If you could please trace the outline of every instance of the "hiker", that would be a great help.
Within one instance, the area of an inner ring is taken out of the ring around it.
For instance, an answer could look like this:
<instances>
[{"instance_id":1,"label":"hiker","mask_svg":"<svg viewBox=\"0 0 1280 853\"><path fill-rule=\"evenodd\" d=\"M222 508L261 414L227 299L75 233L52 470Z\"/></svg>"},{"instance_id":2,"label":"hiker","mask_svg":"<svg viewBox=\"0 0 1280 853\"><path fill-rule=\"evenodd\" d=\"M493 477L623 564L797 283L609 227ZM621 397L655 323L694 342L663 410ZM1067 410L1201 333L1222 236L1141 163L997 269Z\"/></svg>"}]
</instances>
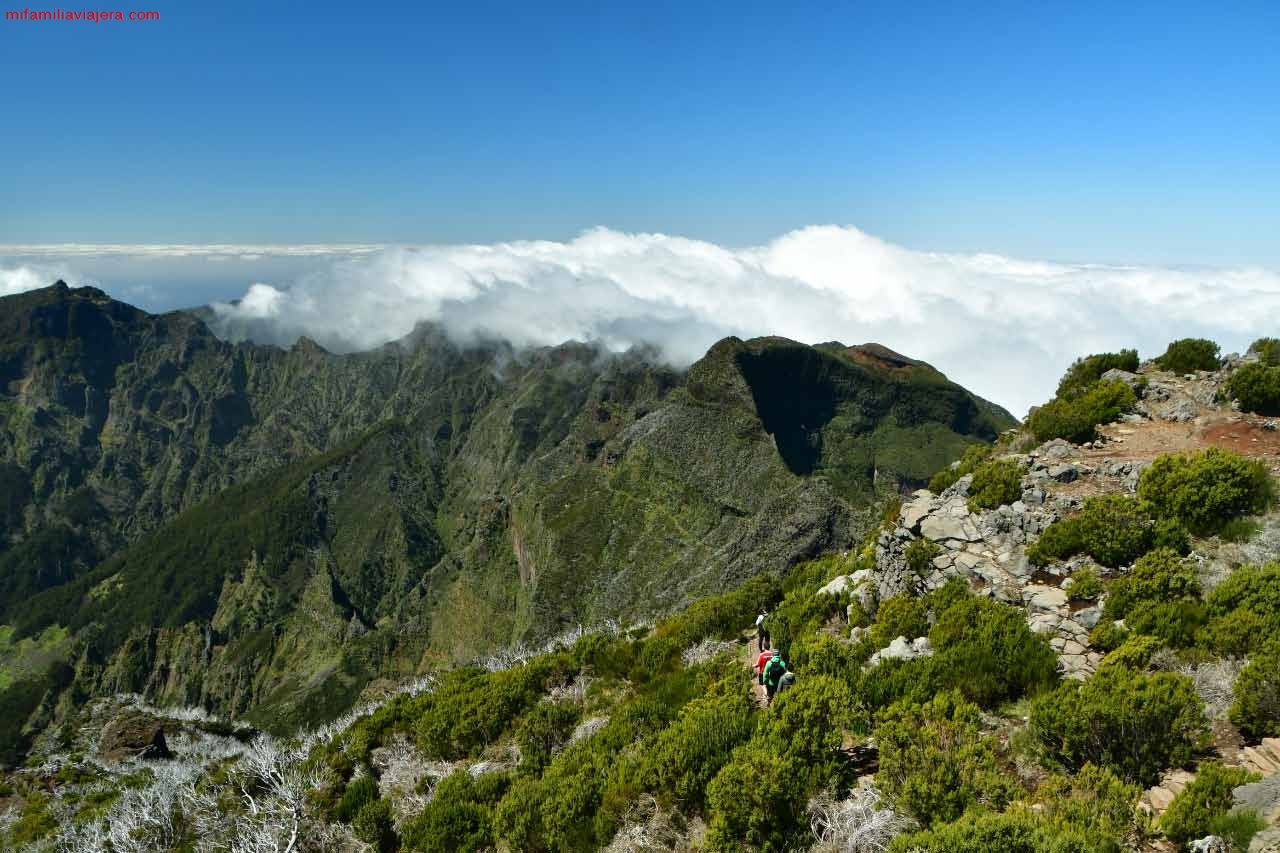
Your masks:
<instances>
[{"instance_id":1,"label":"hiker","mask_svg":"<svg viewBox=\"0 0 1280 853\"><path fill-rule=\"evenodd\" d=\"M765 649L760 652L758 656L753 670L757 676L759 683L763 685L763 676L765 667L774 654L771 650Z\"/></svg>"},{"instance_id":2,"label":"hiker","mask_svg":"<svg viewBox=\"0 0 1280 853\"><path fill-rule=\"evenodd\" d=\"M796 677L794 672L788 669L782 676L779 682L777 693L782 693L794 685Z\"/></svg>"},{"instance_id":3,"label":"hiker","mask_svg":"<svg viewBox=\"0 0 1280 853\"><path fill-rule=\"evenodd\" d=\"M776 650L766 665L762 675L762 680L766 689L767 702L771 704L773 698L777 691L782 678L788 668L780 653Z\"/></svg>"},{"instance_id":4,"label":"hiker","mask_svg":"<svg viewBox=\"0 0 1280 853\"><path fill-rule=\"evenodd\" d=\"M759 650L763 651L769 648L770 642L770 638L768 630L764 623L768 615L767 611L762 608L757 618L755 623L757 631L758 646Z\"/></svg>"}]
</instances>

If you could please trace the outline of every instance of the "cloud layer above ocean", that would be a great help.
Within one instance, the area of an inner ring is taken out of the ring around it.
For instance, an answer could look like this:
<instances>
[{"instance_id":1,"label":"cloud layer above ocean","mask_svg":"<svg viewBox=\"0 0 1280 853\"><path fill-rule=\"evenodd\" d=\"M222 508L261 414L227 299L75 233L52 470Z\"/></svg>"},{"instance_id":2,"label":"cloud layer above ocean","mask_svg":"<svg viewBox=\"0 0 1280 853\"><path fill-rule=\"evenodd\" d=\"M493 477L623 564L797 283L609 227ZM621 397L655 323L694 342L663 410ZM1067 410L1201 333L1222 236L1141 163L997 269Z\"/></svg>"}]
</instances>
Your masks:
<instances>
[{"instance_id":1,"label":"cloud layer above ocean","mask_svg":"<svg viewBox=\"0 0 1280 853\"><path fill-rule=\"evenodd\" d=\"M239 262L223 274L249 273L260 258L305 258L313 267L291 281L247 281L240 299L215 302L215 331L226 337L287 345L303 334L334 350L366 349L405 336L421 319L442 323L459 341L498 335L518 345L556 344L571 339L596 341L616 351L640 343L656 345L674 364L690 364L720 337L776 334L808 342L879 343L930 362L962 384L1018 414L1051 395L1057 378L1075 356L1135 345L1145 357L1158 354L1172 337L1203 336L1218 340L1226 351L1243 349L1255 337L1280 333L1280 272L1257 268L1197 269L1048 262L984 254L940 254L902 248L850 227L814 226L790 232L765 245L738 249L661 234L627 234L600 227L567 242L544 241L395 248L368 246L80 246L4 247L0 255L21 259L16 267L0 263L0 295L49 284L51 274L74 284L91 282L81 273L103 256Z\"/></svg>"}]
</instances>

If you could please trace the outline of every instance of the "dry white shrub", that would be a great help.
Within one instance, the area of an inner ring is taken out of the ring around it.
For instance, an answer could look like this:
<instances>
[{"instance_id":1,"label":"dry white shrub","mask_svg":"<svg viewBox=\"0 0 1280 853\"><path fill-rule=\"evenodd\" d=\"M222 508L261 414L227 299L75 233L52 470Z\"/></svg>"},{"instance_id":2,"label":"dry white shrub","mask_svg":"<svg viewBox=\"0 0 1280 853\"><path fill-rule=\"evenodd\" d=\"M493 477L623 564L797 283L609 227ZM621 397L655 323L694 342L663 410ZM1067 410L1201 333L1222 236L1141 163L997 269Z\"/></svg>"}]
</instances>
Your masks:
<instances>
[{"instance_id":1,"label":"dry white shrub","mask_svg":"<svg viewBox=\"0 0 1280 853\"><path fill-rule=\"evenodd\" d=\"M604 728L608 723L610 718L607 716L596 716L583 721L576 726L569 739L570 744L574 743L592 736Z\"/></svg>"},{"instance_id":2,"label":"dry white shrub","mask_svg":"<svg viewBox=\"0 0 1280 853\"><path fill-rule=\"evenodd\" d=\"M734 648L734 643L707 638L686 649L682 654L682 661L685 667L690 667L707 662L719 655Z\"/></svg>"},{"instance_id":3,"label":"dry white shrub","mask_svg":"<svg viewBox=\"0 0 1280 853\"><path fill-rule=\"evenodd\" d=\"M680 828L684 826L684 820L676 813L664 810L652 795L644 795L630 805L619 830L603 853L654 853L689 849L688 840Z\"/></svg>"},{"instance_id":4,"label":"dry white shrub","mask_svg":"<svg viewBox=\"0 0 1280 853\"><path fill-rule=\"evenodd\" d=\"M873 787L852 790L846 799L837 799L834 790L827 789L810 800L807 810L815 843L811 849L812 853L882 853L887 850L894 837L909 827L909 821L881 802L879 795Z\"/></svg>"},{"instance_id":5,"label":"dry white shrub","mask_svg":"<svg viewBox=\"0 0 1280 853\"><path fill-rule=\"evenodd\" d=\"M581 703L585 701L587 691L593 679L589 675L579 674L568 685L557 685L549 690L548 697L552 702L568 702Z\"/></svg>"},{"instance_id":6,"label":"dry white shrub","mask_svg":"<svg viewBox=\"0 0 1280 853\"><path fill-rule=\"evenodd\" d=\"M1234 700L1232 689L1236 679L1244 665L1244 660L1229 658L1221 658L1197 664L1181 664L1175 670L1190 677L1205 706L1205 710L1210 719L1220 719L1225 717Z\"/></svg>"}]
</instances>

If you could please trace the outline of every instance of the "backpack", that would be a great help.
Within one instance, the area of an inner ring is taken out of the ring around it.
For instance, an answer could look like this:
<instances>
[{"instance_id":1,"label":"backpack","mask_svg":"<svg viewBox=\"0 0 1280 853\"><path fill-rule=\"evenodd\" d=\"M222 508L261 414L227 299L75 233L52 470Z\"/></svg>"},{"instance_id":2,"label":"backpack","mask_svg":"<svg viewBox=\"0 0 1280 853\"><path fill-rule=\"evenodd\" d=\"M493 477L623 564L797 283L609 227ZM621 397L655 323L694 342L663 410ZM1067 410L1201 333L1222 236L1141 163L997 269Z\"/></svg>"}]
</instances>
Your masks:
<instances>
[{"instance_id":1,"label":"backpack","mask_svg":"<svg viewBox=\"0 0 1280 853\"><path fill-rule=\"evenodd\" d=\"M767 686L772 686L776 689L778 683L782 676L786 671L786 664L779 658L769 660L762 674L762 682Z\"/></svg>"}]
</instances>

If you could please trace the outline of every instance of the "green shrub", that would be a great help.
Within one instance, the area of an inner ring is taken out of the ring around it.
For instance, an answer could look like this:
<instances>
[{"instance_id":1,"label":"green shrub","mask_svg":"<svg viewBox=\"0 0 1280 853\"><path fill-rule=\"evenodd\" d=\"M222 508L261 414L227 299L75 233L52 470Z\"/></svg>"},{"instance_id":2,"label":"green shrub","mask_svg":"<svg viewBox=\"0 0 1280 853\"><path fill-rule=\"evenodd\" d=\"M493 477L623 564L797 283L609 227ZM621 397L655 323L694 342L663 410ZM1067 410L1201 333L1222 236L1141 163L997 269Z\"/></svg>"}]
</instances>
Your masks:
<instances>
[{"instance_id":1,"label":"green shrub","mask_svg":"<svg viewBox=\"0 0 1280 853\"><path fill-rule=\"evenodd\" d=\"M959 821L924 831L904 834L896 837L888 849L888 853L1102 853L1115 849L1108 841L1077 831L1061 829L1032 814L1022 811L998 814L975 811L966 815Z\"/></svg>"},{"instance_id":2,"label":"green shrub","mask_svg":"<svg viewBox=\"0 0 1280 853\"><path fill-rule=\"evenodd\" d=\"M809 781L815 784L826 782L830 773L835 772L844 730L852 728L866 728L866 721L857 719L853 697L848 685L842 680L831 677L803 673L793 688L778 695L767 714L761 722L758 737L806 768Z\"/></svg>"},{"instance_id":3,"label":"green shrub","mask_svg":"<svg viewBox=\"0 0 1280 853\"><path fill-rule=\"evenodd\" d=\"M905 549L905 559L912 572L919 576L924 576L933 570L932 562L941 552L941 547L931 540L921 537L911 541Z\"/></svg>"},{"instance_id":4,"label":"green shrub","mask_svg":"<svg viewBox=\"0 0 1280 853\"><path fill-rule=\"evenodd\" d=\"M1132 409L1138 400L1134 392L1127 384L1117 380L1101 381L1069 398L1058 397L1046 404L1032 410L1026 421L1026 427L1041 442L1059 438L1076 443L1092 440L1097 437L1096 426L1115 421L1121 414Z\"/></svg>"},{"instance_id":5,"label":"green shrub","mask_svg":"<svg viewBox=\"0 0 1280 853\"><path fill-rule=\"evenodd\" d=\"M1153 360L1163 369L1180 374L1185 374L1197 371L1214 371L1220 366L1220 350L1219 345L1209 340L1200 338L1185 338L1170 342L1164 354Z\"/></svg>"},{"instance_id":6,"label":"green shrub","mask_svg":"<svg viewBox=\"0 0 1280 853\"><path fill-rule=\"evenodd\" d=\"M1212 823L1230 811L1233 803L1232 791L1236 787L1256 780L1261 777L1240 768L1228 768L1217 762L1206 762L1201 764L1195 777L1174 799L1159 821L1160 828L1170 840L1182 844L1209 834Z\"/></svg>"},{"instance_id":7,"label":"green shrub","mask_svg":"<svg viewBox=\"0 0 1280 853\"><path fill-rule=\"evenodd\" d=\"M1195 634L1205 619L1203 606L1199 602L1200 585L1192 564L1171 549L1159 548L1144 555L1135 562L1131 572L1112 581L1106 603L1106 614L1113 619L1125 619L1128 630L1159 638L1173 647L1186 647L1194 641Z\"/></svg>"},{"instance_id":8,"label":"green shrub","mask_svg":"<svg viewBox=\"0 0 1280 853\"><path fill-rule=\"evenodd\" d=\"M1262 337L1254 341L1246 351L1257 355L1264 364L1271 366L1280 365L1280 338L1268 337Z\"/></svg>"},{"instance_id":9,"label":"green shrub","mask_svg":"<svg viewBox=\"0 0 1280 853\"><path fill-rule=\"evenodd\" d=\"M937 494L948 488L964 476L971 474L990 456L991 446L984 444L974 444L967 447L960 460L953 464L935 473L928 485L928 490Z\"/></svg>"},{"instance_id":10,"label":"green shrub","mask_svg":"<svg viewBox=\"0 0 1280 853\"><path fill-rule=\"evenodd\" d=\"M515 734L516 743L520 749L522 770L538 773L550 762L553 752L565 742L580 717L576 704L544 701L534 706L517 728Z\"/></svg>"},{"instance_id":11,"label":"green shrub","mask_svg":"<svg viewBox=\"0 0 1280 853\"><path fill-rule=\"evenodd\" d=\"M1086 391L1102 377L1108 370L1117 369L1132 373L1138 371L1139 361L1136 349L1128 349L1113 353L1102 353L1090 355L1076 360L1060 380L1055 396L1062 398L1070 397Z\"/></svg>"},{"instance_id":12,"label":"green shrub","mask_svg":"<svg viewBox=\"0 0 1280 853\"><path fill-rule=\"evenodd\" d=\"M708 784L728 761L734 749L750 738L754 727L753 706L748 693L739 692L696 699L684 707L676 721L658 736L655 744L646 754L641 764L640 776L643 789L661 794L697 808L701 808ZM816 738L817 733L811 732L810 736Z\"/></svg>"},{"instance_id":13,"label":"green shrub","mask_svg":"<svg viewBox=\"0 0 1280 853\"><path fill-rule=\"evenodd\" d=\"M365 804L356 815L352 822L352 828L357 838L372 846L379 853L391 853L399 849L399 840L394 828L393 814L389 802L379 799Z\"/></svg>"},{"instance_id":14,"label":"green shrub","mask_svg":"<svg viewBox=\"0 0 1280 853\"><path fill-rule=\"evenodd\" d=\"M423 698L423 706L415 724L417 745L428 756L443 760L454 760L474 754L508 730L512 723L541 700L549 681L560 682L574 671L569 653L542 656L524 665L503 671L486 673L473 669L452 671L447 681Z\"/></svg>"},{"instance_id":15,"label":"green shrub","mask_svg":"<svg viewBox=\"0 0 1280 853\"><path fill-rule=\"evenodd\" d=\"M940 694L926 703L899 702L881 713L875 729L875 740L880 752L880 763L876 781L881 791L925 827L954 820L975 804L981 803L1001 809L1018 794L1016 787L999 768L993 741L980 733L980 709L953 691Z\"/></svg>"},{"instance_id":16,"label":"green shrub","mask_svg":"<svg viewBox=\"0 0 1280 853\"><path fill-rule=\"evenodd\" d=\"M1264 652L1254 656L1239 674L1233 686L1234 702L1229 712L1231 721L1248 737L1255 739L1266 737L1280 737L1280 642Z\"/></svg>"},{"instance_id":17,"label":"green shrub","mask_svg":"<svg viewBox=\"0 0 1280 853\"><path fill-rule=\"evenodd\" d=\"M871 629L871 638L878 648L885 646L900 636L912 639L926 635L929 631L928 614L923 601L908 594L902 594L887 599L881 603L877 611L875 621Z\"/></svg>"},{"instance_id":18,"label":"green shrub","mask_svg":"<svg viewBox=\"0 0 1280 853\"><path fill-rule=\"evenodd\" d=\"M1146 670L1153 656L1162 646L1161 640L1154 636L1138 634L1130 634L1120 645L1107 653L1099 665L1099 669L1119 666L1135 671Z\"/></svg>"},{"instance_id":19,"label":"green shrub","mask_svg":"<svg viewBox=\"0 0 1280 853\"><path fill-rule=\"evenodd\" d=\"M1070 578L1071 582L1068 588L1069 597L1073 601L1089 601L1097 599L1106 591L1097 569L1091 565L1087 565L1073 573Z\"/></svg>"},{"instance_id":20,"label":"green shrub","mask_svg":"<svg viewBox=\"0 0 1280 853\"><path fill-rule=\"evenodd\" d=\"M1022 494L1023 465L1012 459L994 459L984 463L974 471L968 504L970 511L975 512L984 509L994 509L1002 505L1009 505L1020 499Z\"/></svg>"},{"instance_id":21,"label":"green shrub","mask_svg":"<svg viewBox=\"0 0 1280 853\"><path fill-rule=\"evenodd\" d=\"M938 673L938 679L948 686L957 688L971 701L988 708L1054 684L1057 677L1057 659L1045 638L1031 631L1022 612L990 598L967 595L938 611L928 637L936 653L927 659Z\"/></svg>"},{"instance_id":22,"label":"green shrub","mask_svg":"<svg viewBox=\"0 0 1280 853\"><path fill-rule=\"evenodd\" d=\"M1205 622L1205 612L1203 604L1197 599L1184 598L1176 601L1143 603L1132 610L1126 620L1126 624L1132 631L1156 637L1171 648L1186 648L1195 644L1199 633Z\"/></svg>"},{"instance_id":23,"label":"green shrub","mask_svg":"<svg viewBox=\"0 0 1280 853\"><path fill-rule=\"evenodd\" d=\"M452 853L456 851L477 851L492 848L495 844L492 822L492 809L509 787L512 777L506 773L488 773L475 777L463 769L444 778L434 788L431 799L419 814L407 821L403 829L403 842L405 849L430 853Z\"/></svg>"},{"instance_id":24,"label":"green shrub","mask_svg":"<svg viewBox=\"0 0 1280 853\"><path fill-rule=\"evenodd\" d=\"M1104 566L1114 567L1129 564L1153 548L1167 546L1183 552L1187 549L1185 534L1174 525L1155 521L1147 507L1141 502L1129 496L1119 494L1087 498L1079 514L1052 523L1027 550L1028 559L1039 567L1085 553Z\"/></svg>"},{"instance_id":25,"label":"green shrub","mask_svg":"<svg viewBox=\"0 0 1280 853\"><path fill-rule=\"evenodd\" d=\"M1259 614L1246 605L1229 610L1224 614L1213 618L1200 634L1199 643L1209 650L1221 655L1233 657L1244 657L1267 640L1271 632L1271 620Z\"/></svg>"},{"instance_id":26,"label":"green shrub","mask_svg":"<svg viewBox=\"0 0 1280 853\"><path fill-rule=\"evenodd\" d=\"M1211 642L1231 654L1246 654L1262 648L1271 640L1280 638L1280 563L1270 563L1263 566L1244 566L1237 568L1206 597L1206 609L1210 621L1205 633Z\"/></svg>"},{"instance_id":27,"label":"green shrub","mask_svg":"<svg viewBox=\"0 0 1280 853\"><path fill-rule=\"evenodd\" d=\"M1047 821L1060 829L1085 831L1090 837L1115 841L1140 839L1146 835L1149 820L1137 806L1143 790L1137 785L1123 780L1106 768L1086 763L1078 773L1070 776L1053 774L1037 788L1036 799Z\"/></svg>"},{"instance_id":28,"label":"green shrub","mask_svg":"<svg viewBox=\"0 0 1280 853\"><path fill-rule=\"evenodd\" d=\"M1213 819L1209 825L1209 833L1226 839L1235 851L1248 851L1254 836L1268 826L1267 822L1260 817L1255 810L1247 809L1234 809Z\"/></svg>"},{"instance_id":29,"label":"green shrub","mask_svg":"<svg viewBox=\"0 0 1280 853\"><path fill-rule=\"evenodd\" d=\"M1211 535L1233 518L1265 511L1273 501L1272 484L1265 465L1225 449L1212 447L1195 452L1161 455L1142 473L1138 488L1138 495L1150 504L1157 515L1176 520L1194 535Z\"/></svg>"},{"instance_id":30,"label":"green shrub","mask_svg":"<svg viewBox=\"0 0 1280 853\"><path fill-rule=\"evenodd\" d=\"M379 792L377 782L372 776L365 774L349 782L336 808L334 816L339 822L350 823L363 807L379 798Z\"/></svg>"},{"instance_id":31,"label":"green shrub","mask_svg":"<svg viewBox=\"0 0 1280 853\"><path fill-rule=\"evenodd\" d=\"M1234 371L1226 385L1227 396L1239 403L1241 410L1264 415L1280 415L1280 367L1255 363L1242 366Z\"/></svg>"},{"instance_id":32,"label":"green shrub","mask_svg":"<svg viewBox=\"0 0 1280 853\"><path fill-rule=\"evenodd\" d=\"M774 853L790 850L806 828L801 820L808 792L795 781L803 776L803 769L795 762L781 755L763 742L754 740L734 752L733 758L714 778L707 789L708 815L707 848L713 851L740 851L753 850Z\"/></svg>"},{"instance_id":33,"label":"green shrub","mask_svg":"<svg viewBox=\"0 0 1280 853\"><path fill-rule=\"evenodd\" d=\"M1109 652L1119 648L1131 634L1126 628L1111 621L1102 621L1089 632L1089 645L1102 651Z\"/></svg>"},{"instance_id":34,"label":"green shrub","mask_svg":"<svg viewBox=\"0 0 1280 853\"><path fill-rule=\"evenodd\" d=\"M1154 784L1165 767L1187 763L1206 741L1208 730L1200 699L1189 677L1165 672L1148 674L1118 666L1102 668L1085 683L1067 681L1032 704L1029 729L1049 755L1070 770L1078 770L1088 762L1107 767L1125 779L1143 785Z\"/></svg>"}]
</instances>

